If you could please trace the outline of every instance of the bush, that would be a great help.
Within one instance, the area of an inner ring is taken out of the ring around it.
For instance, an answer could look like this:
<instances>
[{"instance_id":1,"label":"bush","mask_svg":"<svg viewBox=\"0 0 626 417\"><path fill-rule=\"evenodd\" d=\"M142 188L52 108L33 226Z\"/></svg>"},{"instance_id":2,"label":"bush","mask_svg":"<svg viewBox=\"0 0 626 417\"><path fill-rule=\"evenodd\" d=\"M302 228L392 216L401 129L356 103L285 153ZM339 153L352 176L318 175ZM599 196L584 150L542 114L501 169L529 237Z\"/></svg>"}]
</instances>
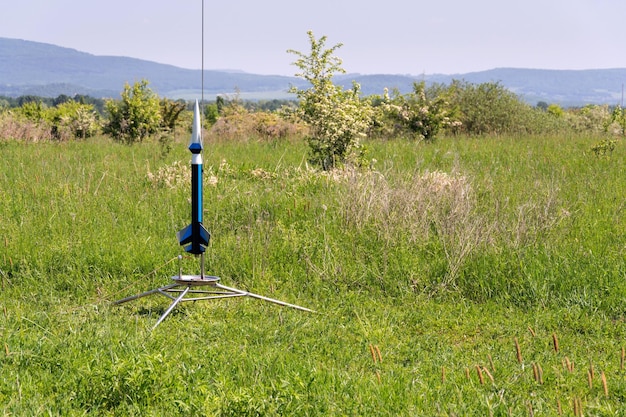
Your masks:
<instances>
[{"instance_id":1,"label":"bush","mask_svg":"<svg viewBox=\"0 0 626 417\"><path fill-rule=\"evenodd\" d=\"M31 135L33 126L37 126L38 134L42 140L53 139L63 141L78 138L84 139L92 136L97 132L99 127L96 114L93 105L79 103L69 98L62 101L55 107L49 107L41 101L27 101L20 107L14 110L16 121L20 121L26 126L23 126L22 133L17 135L19 139L27 139ZM14 133L17 130L12 129Z\"/></svg>"},{"instance_id":2,"label":"bush","mask_svg":"<svg viewBox=\"0 0 626 417\"><path fill-rule=\"evenodd\" d=\"M575 109L567 113L568 124L577 132L596 133L602 133L611 122L611 114L607 105L587 105L580 109Z\"/></svg>"},{"instance_id":3,"label":"bush","mask_svg":"<svg viewBox=\"0 0 626 417\"><path fill-rule=\"evenodd\" d=\"M450 107L447 101L445 92L442 94L434 90L430 91L426 90L425 81L413 84L414 91L405 95L401 95L396 91L391 99L386 91L379 105L380 111L377 120L379 126L389 125L384 130L396 136L407 134L419 140L431 141L435 139L439 132L446 127L461 124L450 117L451 113Z\"/></svg>"},{"instance_id":4,"label":"bush","mask_svg":"<svg viewBox=\"0 0 626 417\"><path fill-rule=\"evenodd\" d=\"M257 112L251 113L241 106L233 105L229 105L222 111L223 115L214 122L209 132L213 136L221 139L236 140L255 138L263 140L275 140L284 139L297 134L303 129L298 124L281 118L278 114L265 112Z\"/></svg>"},{"instance_id":5,"label":"bush","mask_svg":"<svg viewBox=\"0 0 626 417\"><path fill-rule=\"evenodd\" d=\"M108 121L104 126L104 132L112 136L115 140L131 144L135 142L141 142L145 138L158 132L162 121L160 101L156 94L148 87L148 81L143 80L132 85L126 84L121 94L121 101L108 100L105 104L105 109L108 114Z\"/></svg>"},{"instance_id":6,"label":"bush","mask_svg":"<svg viewBox=\"0 0 626 417\"><path fill-rule=\"evenodd\" d=\"M624 109L619 105L612 110L610 122L606 127L606 131L614 134L622 136L626 136L626 109Z\"/></svg>"},{"instance_id":7,"label":"bush","mask_svg":"<svg viewBox=\"0 0 626 417\"><path fill-rule=\"evenodd\" d=\"M461 124L459 130L470 135L511 133L520 132L526 132L530 126L527 121L533 109L528 105L524 103L513 93L498 83L483 83L478 85L454 80L450 87L451 107L456 108Z\"/></svg>"},{"instance_id":8,"label":"bush","mask_svg":"<svg viewBox=\"0 0 626 417\"><path fill-rule=\"evenodd\" d=\"M174 132L178 126L178 122L182 112L185 110L187 105L185 101L181 100L175 101L165 98L160 100L160 105L161 129L167 132Z\"/></svg>"},{"instance_id":9,"label":"bush","mask_svg":"<svg viewBox=\"0 0 626 417\"><path fill-rule=\"evenodd\" d=\"M15 140L27 142L33 142L48 141L52 139L51 130L51 125L47 122L35 122L24 117L19 111L15 112L11 111L0 112L0 139L5 140Z\"/></svg>"},{"instance_id":10,"label":"bush","mask_svg":"<svg viewBox=\"0 0 626 417\"><path fill-rule=\"evenodd\" d=\"M93 105L80 103L70 100L58 105L52 112L52 133L55 138L61 140L71 138L77 138L84 139L92 136L97 133L99 127Z\"/></svg>"},{"instance_id":11,"label":"bush","mask_svg":"<svg viewBox=\"0 0 626 417\"><path fill-rule=\"evenodd\" d=\"M358 154L360 136L364 137L370 123L371 108L367 102L362 102L360 98L360 86L355 82L352 89L346 90L332 82L332 77L337 73L345 73L339 58L333 55L336 49L343 45L339 44L325 50L325 35L317 41L310 30L308 34L312 51L308 55L292 50L287 51L298 56L298 60L294 63L302 72L295 75L308 81L312 86L307 90L291 87L290 92L295 93L300 101L299 116L311 127L307 139L310 148L311 162L327 170L345 162L350 158Z\"/></svg>"},{"instance_id":12,"label":"bush","mask_svg":"<svg viewBox=\"0 0 626 417\"><path fill-rule=\"evenodd\" d=\"M51 113L46 105L40 101L26 101L16 110L16 114L32 122L38 123L50 121L51 117L50 118Z\"/></svg>"}]
</instances>

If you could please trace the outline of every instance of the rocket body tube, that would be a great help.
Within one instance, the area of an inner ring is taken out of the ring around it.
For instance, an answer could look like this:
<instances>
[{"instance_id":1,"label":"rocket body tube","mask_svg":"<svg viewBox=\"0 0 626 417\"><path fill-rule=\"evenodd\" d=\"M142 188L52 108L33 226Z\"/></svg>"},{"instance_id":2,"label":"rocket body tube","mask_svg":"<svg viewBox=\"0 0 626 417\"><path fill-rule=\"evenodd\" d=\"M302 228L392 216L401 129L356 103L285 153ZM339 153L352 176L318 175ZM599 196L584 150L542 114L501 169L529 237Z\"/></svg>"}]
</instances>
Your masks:
<instances>
[{"instance_id":1,"label":"rocket body tube","mask_svg":"<svg viewBox=\"0 0 626 417\"><path fill-rule=\"evenodd\" d=\"M184 246L186 252L197 255L204 253L209 243L210 238L210 234L202 223L203 219L203 211L202 180L203 170L201 130L199 106L197 100L194 109L194 113L192 133L189 149L192 153L191 164L191 223L186 227L177 233L179 243Z\"/></svg>"}]
</instances>

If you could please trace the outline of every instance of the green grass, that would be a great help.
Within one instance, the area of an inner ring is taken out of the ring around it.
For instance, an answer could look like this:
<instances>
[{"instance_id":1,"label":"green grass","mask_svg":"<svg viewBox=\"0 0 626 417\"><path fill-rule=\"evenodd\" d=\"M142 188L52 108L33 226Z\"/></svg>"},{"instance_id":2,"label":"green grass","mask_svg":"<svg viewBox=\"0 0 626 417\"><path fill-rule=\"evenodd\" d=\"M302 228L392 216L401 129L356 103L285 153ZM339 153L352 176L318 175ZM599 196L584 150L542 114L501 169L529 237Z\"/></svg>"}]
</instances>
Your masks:
<instances>
[{"instance_id":1,"label":"green grass","mask_svg":"<svg viewBox=\"0 0 626 417\"><path fill-rule=\"evenodd\" d=\"M181 305L153 332L149 331L169 303L156 295L113 308L112 301L165 284L178 272L176 232L189 222L188 184L184 181L171 188L148 178L149 171L162 180L179 172L190 160L185 144L177 142L166 156L157 144L119 145L104 139L56 144L0 142L0 410L7 415L539 415L573 415L575 405L587 416L625 415L626 373L621 363L626 334L626 144L620 140L611 155L597 158L590 149L599 139L583 137L504 137L496 138L448 138L429 145L397 140L367 143L375 171L348 171L329 176L307 168L304 143L209 143L205 148L205 174L217 177L217 185L205 185L204 220L213 235L207 259L209 273L221 276L223 283L315 309L318 314L308 314L252 299L218 300ZM197 259L183 259L184 272L197 274ZM515 339L520 345L522 362L516 356Z\"/></svg>"}]
</instances>

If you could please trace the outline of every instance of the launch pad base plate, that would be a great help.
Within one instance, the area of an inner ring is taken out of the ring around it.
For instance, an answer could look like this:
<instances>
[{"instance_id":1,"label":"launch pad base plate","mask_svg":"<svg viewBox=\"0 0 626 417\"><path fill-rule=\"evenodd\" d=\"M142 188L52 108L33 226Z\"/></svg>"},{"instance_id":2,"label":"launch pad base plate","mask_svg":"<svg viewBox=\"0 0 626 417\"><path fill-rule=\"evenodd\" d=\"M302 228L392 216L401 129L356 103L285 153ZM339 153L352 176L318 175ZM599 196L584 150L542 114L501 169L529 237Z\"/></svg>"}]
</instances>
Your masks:
<instances>
[{"instance_id":1,"label":"launch pad base plate","mask_svg":"<svg viewBox=\"0 0 626 417\"><path fill-rule=\"evenodd\" d=\"M205 285L213 285L221 279L216 276L191 275L175 275L177 276L172 276L172 280L179 284L188 285L204 286Z\"/></svg>"}]
</instances>

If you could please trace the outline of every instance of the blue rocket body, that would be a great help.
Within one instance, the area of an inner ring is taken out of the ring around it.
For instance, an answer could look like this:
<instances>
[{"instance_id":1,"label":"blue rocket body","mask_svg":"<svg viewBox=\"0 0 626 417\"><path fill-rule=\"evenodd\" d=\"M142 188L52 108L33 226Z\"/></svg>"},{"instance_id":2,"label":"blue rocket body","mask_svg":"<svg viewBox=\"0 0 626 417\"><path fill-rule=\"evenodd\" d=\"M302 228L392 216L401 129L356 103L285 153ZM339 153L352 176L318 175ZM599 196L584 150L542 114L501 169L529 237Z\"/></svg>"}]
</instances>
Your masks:
<instances>
[{"instance_id":1,"label":"blue rocket body","mask_svg":"<svg viewBox=\"0 0 626 417\"><path fill-rule=\"evenodd\" d=\"M197 255L204 253L209 243L210 238L210 234L202 223L203 219L203 201L202 194L203 180L202 182L203 170L201 128L199 106L196 99L194 110L192 133L189 149L192 154L191 165L191 223L186 227L178 232L177 235L180 245L183 245L186 252Z\"/></svg>"}]
</instances>

